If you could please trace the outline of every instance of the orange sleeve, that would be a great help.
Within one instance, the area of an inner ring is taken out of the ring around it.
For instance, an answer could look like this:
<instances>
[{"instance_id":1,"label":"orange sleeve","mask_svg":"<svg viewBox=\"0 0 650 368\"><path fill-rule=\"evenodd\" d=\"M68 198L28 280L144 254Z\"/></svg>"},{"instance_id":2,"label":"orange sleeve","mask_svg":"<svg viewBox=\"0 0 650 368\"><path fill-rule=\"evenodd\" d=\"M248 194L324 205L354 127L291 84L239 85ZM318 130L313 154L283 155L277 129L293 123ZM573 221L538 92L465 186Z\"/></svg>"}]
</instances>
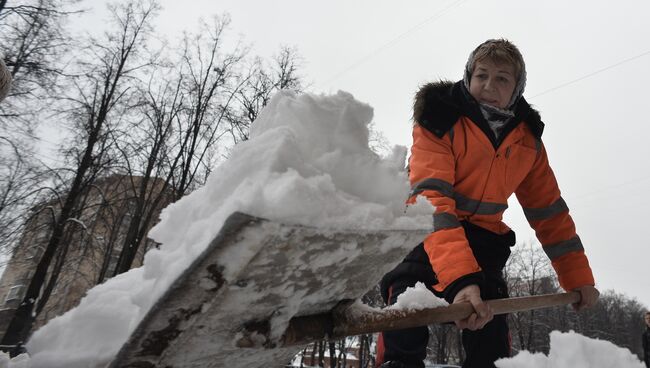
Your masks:
<instances>
[{"instance_id":1,"label":"orange sleeve","mask_svg":"<svg viewBox=\"0 0 650 368\"><path fill-rule=\"evenodd\" d=\"M547 153L544 146L540 143L538 155L531 170L517 189L516 195L531 226L535 231L538 239L549 257L556 272L561 286L566 290L572 290L583 285L594 285L594 280L590 266L580 239L576 233L574 222L569 214L569 210L561 195L555 176L549 164Z\"/></svg>"},{"instance_id":2,"label":"orange sleeve","mask_svg":"<svg viewBox=\"0 0 650 368\"><path fill-rule=\"evenodd\" d=\"M436 208L433 218L433 232L427 236L424 242L424 247L439 282L433 287L440 292L460 277L481 271L466 238L464 230L457 218L455 201L453 197L453 187L455 180L455 160L452 149L449 134L439 138L421 126L416 124L413 130L413 142L409 164L409 177L412 189L412 193L409 201L414 202L417 195L424 195Z\"/></svg>"}]
</instances>

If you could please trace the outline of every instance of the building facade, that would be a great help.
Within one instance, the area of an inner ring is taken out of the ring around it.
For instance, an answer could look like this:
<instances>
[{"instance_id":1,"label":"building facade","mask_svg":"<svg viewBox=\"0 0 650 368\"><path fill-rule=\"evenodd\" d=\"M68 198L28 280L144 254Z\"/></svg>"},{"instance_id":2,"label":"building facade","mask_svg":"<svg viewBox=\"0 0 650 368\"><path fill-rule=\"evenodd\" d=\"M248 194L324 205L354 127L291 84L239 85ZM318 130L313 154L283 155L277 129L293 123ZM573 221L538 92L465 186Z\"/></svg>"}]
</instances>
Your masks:
<instances>
[{"instance_id":1,"label":"building facade","mask_svg":"<svg viewBox=\"0 0 650 368\"><path fill-rule=\"evenodd\" d=\"M98 181L85 192L74 217L66 226L62 242L48 271L48 281L44 287L49 292L49 297L38 314L33 330L37 329L51 319L66 312L77 305L88 289L101 283L115 274L118 260L126 243L127 234L137 212L139 203L138 194L143 178L114 175ZM60 207L55 200L33 208L20 240L0 280L0 336L4 335L16 309L22 301L35 270L45 250L51 235L53 219ZM163 193L163 180L152 180L146 189L147 195L142 209L151 219L146 226L146 234L155 223L161 210L171 202L171 196ZM151 239L142 239L131 268L141 266L146 251L156 245Z\"/></svg>"}]
</instances>

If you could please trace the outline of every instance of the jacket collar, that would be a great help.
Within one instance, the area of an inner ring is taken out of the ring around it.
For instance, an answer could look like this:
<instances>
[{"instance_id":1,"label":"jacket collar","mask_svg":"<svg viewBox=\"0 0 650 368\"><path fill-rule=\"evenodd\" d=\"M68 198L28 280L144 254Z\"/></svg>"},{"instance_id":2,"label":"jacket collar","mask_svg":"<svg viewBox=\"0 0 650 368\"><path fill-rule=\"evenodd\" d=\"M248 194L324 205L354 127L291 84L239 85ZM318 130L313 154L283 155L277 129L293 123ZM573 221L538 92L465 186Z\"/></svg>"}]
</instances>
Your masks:
<instances>
[{"instance_id":1,"label":"jacket collar","mask_svg":"<svg viewBox=\"0 0 650 368\"><path fill-rule=\"evenodd\" d=\"M455 83L443 80L426 84L415 94L413 109L413 121L423 126L437 136L441 137L451 129L461 115L467 116L484 131L496 147L519 123L525 122L534 136L541 141L544 125L538 112L532 108L522 96L517 103L514 109L515 117L505 128L501 135L502 139L497 140L481 113L478 104L466 89L461 81Z\"/></svg>"}]
</instances>

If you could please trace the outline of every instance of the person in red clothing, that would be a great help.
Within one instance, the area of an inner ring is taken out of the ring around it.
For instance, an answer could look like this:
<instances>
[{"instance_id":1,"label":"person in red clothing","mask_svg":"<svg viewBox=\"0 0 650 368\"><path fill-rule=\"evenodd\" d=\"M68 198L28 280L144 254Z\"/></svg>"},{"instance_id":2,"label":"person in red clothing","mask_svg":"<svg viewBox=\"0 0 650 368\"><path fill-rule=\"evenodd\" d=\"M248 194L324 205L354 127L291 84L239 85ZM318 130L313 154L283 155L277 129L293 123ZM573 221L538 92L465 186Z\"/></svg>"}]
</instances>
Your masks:
<instances>
[{"instance_id":1,"label":"person in red clothing","mask_svg":"<svg viewBox=\"0 0 650 368\"><path fill-rule=\"evenodd\" d=\"M466 66L463 80L455 83L441 81L423 86L415 96L413 116L413 143L409 160L409 177L412 188L410 203L419 195L425 196L435 207L432 232L381 280L382 297L387 304L395 303L398 295L421 280L432 292L451 303L470 302L476 312L466 319L455 322L463 330L462 341L467 356L463 367L494 367L494 360L510 356L510 337L505 315L494 316L485 300L509 297L503 275L503 270L515 241L515 234L502 220L508 198L514 193L522 206L527 219L556 271L560 285L566 290L579 290L582 299L574 307L578 310L595 304L599 295L584 249L550 166L542 137L544 125L538 112L531 108L523 96L526 80L525 64L519 50L506 39L485 41L471 53ZM421 327L381 333L378 345L377 366L384 368L423 368L429 329Z\"/></svg>"},{"instance_id":2,"label":"person in red clothing","mask_svg":"<svg viewBox=\"0 0 650 368\"><path fill-rule=\"evenodd\" d=\"M641 337L641 342L643 346L643 360L647 368L650 368L650 312L646 312L643 316L643 320L645 321L646 328Z\"/></svg>"}]
</instances>

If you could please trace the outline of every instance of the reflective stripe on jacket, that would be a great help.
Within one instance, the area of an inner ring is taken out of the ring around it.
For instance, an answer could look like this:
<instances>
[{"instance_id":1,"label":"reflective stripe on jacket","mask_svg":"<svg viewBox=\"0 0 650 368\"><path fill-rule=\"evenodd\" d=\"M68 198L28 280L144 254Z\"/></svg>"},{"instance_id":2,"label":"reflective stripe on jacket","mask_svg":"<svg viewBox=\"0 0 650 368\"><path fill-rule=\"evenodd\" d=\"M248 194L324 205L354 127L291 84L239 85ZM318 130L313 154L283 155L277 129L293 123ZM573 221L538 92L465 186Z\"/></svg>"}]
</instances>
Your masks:
<instances>
[{"instance_id":1,"label":"reflective stripe on jacket","mask_svg":"<svg viewBox=\"0 0 650 368\"><path fill-rule=\"evenodd\" d=\"M592 273L566 204L562 198L553 172L550 168L545 148L541 141L543 126L538 114L522 99L517 106L515 119L504 130L500 139L496 138L469 99L462 96L463 90L461 84L441 83L426 85L416 96L414 111L413 143L409 163L409 173L412 190L410 201L414 201L417 195L425 195L436 208L433 220L433 232L425 239L424 246L439 282L434 288L440 292L461 277L482 271L474 257L459 221L465 220L498 234L505 234L509 229L502 221L508 198L515 193L530 223L557 273L560 284L567 291L583 285L594 285Z\"/></svg>"}]
</instances>

